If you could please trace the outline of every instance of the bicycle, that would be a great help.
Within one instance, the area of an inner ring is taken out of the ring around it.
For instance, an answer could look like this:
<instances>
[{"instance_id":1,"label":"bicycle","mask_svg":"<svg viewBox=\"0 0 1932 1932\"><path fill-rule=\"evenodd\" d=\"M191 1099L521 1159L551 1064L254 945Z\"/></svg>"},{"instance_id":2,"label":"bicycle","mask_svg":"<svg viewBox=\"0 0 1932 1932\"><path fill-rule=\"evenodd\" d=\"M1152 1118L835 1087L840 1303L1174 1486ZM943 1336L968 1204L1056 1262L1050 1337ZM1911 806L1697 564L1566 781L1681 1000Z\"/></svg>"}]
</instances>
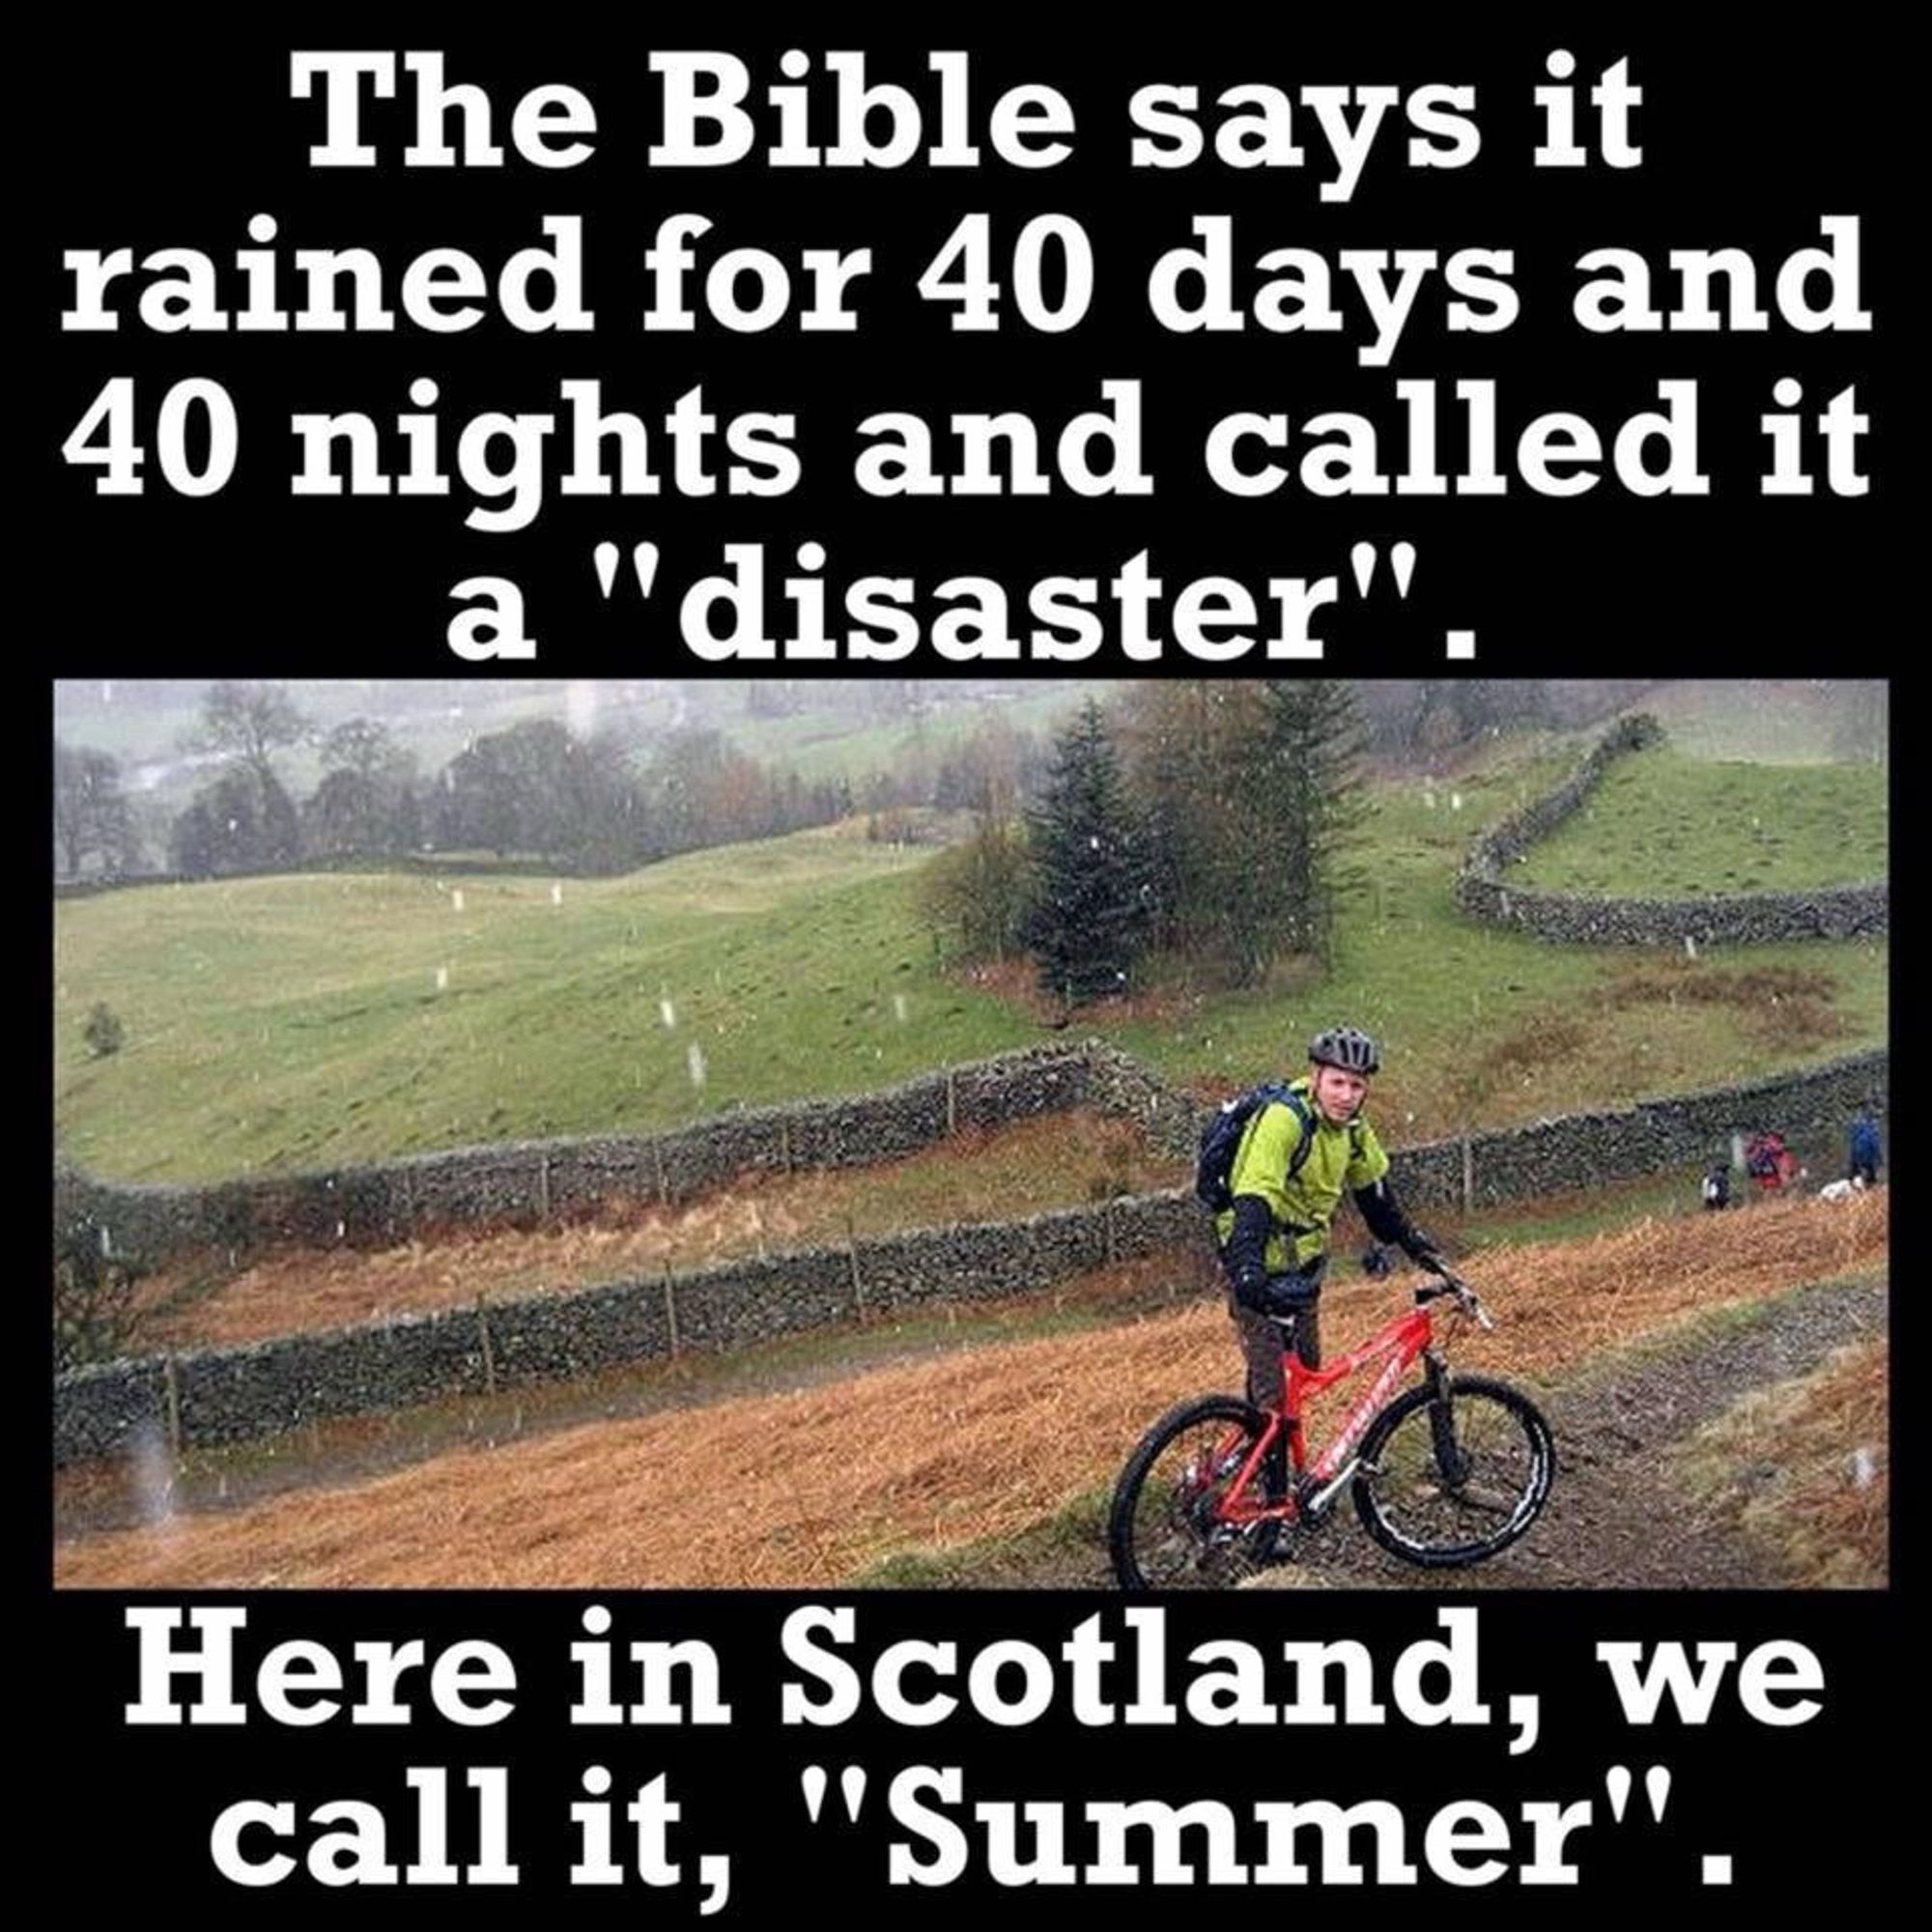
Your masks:
<instances>
[{"instance_id":1,"label":"bicycle","mask_svg":"<svg viewBox=\"0 0 1932 1932\"><path fill-rule=\"evenodd\" d=\"M1117 1578L1124 1589L1230 1586L1274 1560L1285 1533L1321 1522L1346 1488L1369 1535L1393 1554L1426 1568L1458 1567L1487 1558L1512 1544L1532 1525L1547 1501L1556 1463L1551 1432L1536 1406L1516 1388L1487 1378L1451 1375L1435 1345L1431 1303L1447 1295L1485 1330L1494 1325L1471 1288L1446 1269L1435 1269L1436 1283L1416 1288L1414 1305L1329 1366L1309 1370L1293 1348L1293 1314L1273 1318L1282 1328L1286 1391L1282 1410L1259 1409L1239 1398L1213 1395L1181 1405L1160 1419L1132 1452L1117 1484L1109 1514L1109 1546ZM1331 1442L1308 1463L1301 1418L1306 1401L1375 1364L1381 1366ZM1396 1385L1418 1360L1425 1379L1390 1400Z\"/></svg>"}]
</instances>

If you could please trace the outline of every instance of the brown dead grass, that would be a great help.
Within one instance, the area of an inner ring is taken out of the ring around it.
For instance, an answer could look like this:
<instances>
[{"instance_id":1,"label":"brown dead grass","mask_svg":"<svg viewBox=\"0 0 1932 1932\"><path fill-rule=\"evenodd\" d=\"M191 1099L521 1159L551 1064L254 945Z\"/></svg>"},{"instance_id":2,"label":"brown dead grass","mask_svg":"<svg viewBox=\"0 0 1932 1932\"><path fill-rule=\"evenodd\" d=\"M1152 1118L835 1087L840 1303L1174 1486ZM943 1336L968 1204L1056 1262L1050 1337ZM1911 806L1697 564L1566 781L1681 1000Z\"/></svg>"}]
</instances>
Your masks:
<instances>
[{"instance_id":1,"label":"brown dead grass","mask_svg":"<svg viewBox=\"0 0 1932 1932\"><path fill-rule=\"evenodd\" d=\"M966 984L995 996L1041 1027L1053 1031L1069 1030L1078 1035L1140 1022L1173 1024L1199 1001L1198 995L1168 984L1142 986L1125 994L1109 996L1066 1009L1056 996L1040 988L1034 963L1022 957L981 962L960 969L959 978Z\"/></svg>"},{"instance_id":2,"label":"brown dead grass","mask_svg":"<svg viewBox=\"0 0 1932 1932\"><path fill-rule=\"evenodd\" d=\"M1534 1027L1516 1031L1471 1058L1458 1087L1465 1104L1478 1101L1500 1090L1513 1090L1524 1085L1537 1070L1555 1065L1586 1050L1590 1040L1589 1031L1581 1022L1558 1015L1543 1015Z\"/></svg>"},{"instance_id":3,"label":"brown dead grass","mask_svg":"<svg viewBox=\"0 0 1932 1932\"><path fill-rule=\"evenodd\" d=\"M1683 961L1648 962L1617 971L1603 990L1604 1004L1620 1011L1635 1006L1688 1004L1734 1009L1748 1032L1768 1043L1800 1048L1820 1044L1848 1032L1848 1025L1833 1005L1838 988L1833 975L1821 970L1781 967L1713 968Z\"/></svg>"},{"instance_id":4,"label":"brown dead grass","mask_svg":"<svg viewBox=\"0 0 1932 1932\"><path fill-rule=\"evenodd\" d=\"M1109 1483L1135 1438L1160 1410L1189 1394L1236 1382L1239 1361L1219 1307L1199 1303L1103 1331L982 1347L815 1388L571 1430L542 1439L445 1455L398 1475L57 1545L55 1581L62 1586L486 1585L599 1587L824 1586L840 1582L895 1548L956 1546L1013 1531ZM1767 1202L1728 1215L1645 1223L1580 1243L1494 1250L1483 1259L1479 1282L1502 1324L1492 1337L1460 1336L1460 1358L1502 1375L1553 1378L1610 1342L1630 1339L1694 1309L1752 1298L1879 1260L1887 1250L1884 1191L1838 1208L1804 1199ZM1388 1287L1339 1283L1323 1306L1330 1360L1401 1305Z\"/></svg>"},{"instance_id":5,"label":"brown dead grass","mask_svg":"<svg viewBox=\"0 0 1932 1932\"><path fill-rule=\"evenodd\" d=\"M673 1206L612 1200L594 1217L546 1229L455 1228L386 1250L287 1250L267 1254L233 1275L215 1277L208 1261L170 1267L141 1283L137 1348L147 1350L245 1342L367 1322L491 1298L558 1292L585 1284L655 1277L668 1267L682 1271L718 1262L923 1225L1013 1217L1101 1197L1179 1183L1184 1168L1153 1154L1133 1123L1084 1108L996 1129L961 1131L936 1149L865 1169L750 1175L699 1200Z\"/></svg>"},{"instance_id":6,"label":"brown dead grass","mask_svg":"<svg viewBox=\"0 0 1932 1932\"><path fill-rule=\"evenodd\" d=\"M1751 1394L1701 1433L1686 1456L1693 1488L1720 1514L1734 1519L1745 1533L1772 1550L1792 1584L1803 1587L1883 1587L1889 1576L1889 1343L1879 1339L1838 1350L1811 1376Z\"/></svg>"}]
</instances>

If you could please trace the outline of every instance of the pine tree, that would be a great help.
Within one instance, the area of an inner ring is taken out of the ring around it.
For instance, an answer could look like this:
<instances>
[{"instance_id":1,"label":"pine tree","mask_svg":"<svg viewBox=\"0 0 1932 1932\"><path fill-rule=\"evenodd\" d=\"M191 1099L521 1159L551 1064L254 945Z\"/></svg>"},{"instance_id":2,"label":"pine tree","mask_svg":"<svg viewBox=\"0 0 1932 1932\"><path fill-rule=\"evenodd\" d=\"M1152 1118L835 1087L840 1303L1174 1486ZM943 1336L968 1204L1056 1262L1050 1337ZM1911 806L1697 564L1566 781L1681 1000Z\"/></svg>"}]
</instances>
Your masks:
<instances>
[{"instance_id":1,"label":"pine tree","mask_svg":"<svg viewBox=\"0 0 1932 1932\"><path fill-rule=\"evenodd\" d=\"M1253 784L1259 816L1269 826L1274 855L1271 868L1277 911L1270 937L1278 950L1329 955L1339 898L1359 882L1348 862L1348 849L1367 813L1359 769L1362 730L1351 686L1339 680L1304 679L1273 682L1264 687L1264 724Z\"/></svg>"},{"instance_id":2,"label":"pine tree","mask_svg":"<svg viewBox=\"0 0 1932 1932\"><path fill-rule=\"evenodd\" d=\"M1117 756L1097 705L1090 698L1078 719L1057 742L1054 770L1040 807L1031 819L1034 888L1024 928L1027 947L1036 958L1041 985L1068 1005L1124 990L1151 925L1151 896L1137 826L1119 771Z\"/></svg>"},{"instance_id":3,"label":"pine tree","mask_svg":"<svg viewBox=\"0 0 1932 1932\"><path fill-rule=\"evenodd\" d=\"M1293 900L1285 898L1283 848L1298 844L1294 829L1280 824L1289 787L1271 795L1266 781L1272 712L1264 686L1253 681L1189 680L1138 687L1125 701L1129 786L1146 818L1151 871L1157 891L1159 942L1187 958L1194 976L1210 983L1238 986L1260 982L1275 956L1292 949L1299 924Z\"/></svg>"}]
</instances>

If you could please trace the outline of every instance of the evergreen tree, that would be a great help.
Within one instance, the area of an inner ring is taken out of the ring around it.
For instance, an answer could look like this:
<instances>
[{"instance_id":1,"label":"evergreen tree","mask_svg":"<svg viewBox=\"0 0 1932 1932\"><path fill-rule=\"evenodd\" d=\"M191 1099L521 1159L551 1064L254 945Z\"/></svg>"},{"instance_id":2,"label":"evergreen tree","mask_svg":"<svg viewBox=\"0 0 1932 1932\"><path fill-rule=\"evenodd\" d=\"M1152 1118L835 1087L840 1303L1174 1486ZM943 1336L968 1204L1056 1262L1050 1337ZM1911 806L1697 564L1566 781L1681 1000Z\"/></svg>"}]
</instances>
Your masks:
<instances>
[{"instance_id":1,"label":"evergreen tree","mask_svg":"<svg viewBox=\"0 0 1932 1932\"><path fill-rule=\"evenodd\" d=\"M1034 887L1024 927L1027 946L1037 960L1041 985L1068 1005L1125 990L1132 967L1150 930L1152 896L1138 831L1113 747L1097 705L1090 698L1080 717L1057 742L1055 766L1040 807L1031 819Z\"/></svg>"},{"instance_id":2,"label":"evergreen tree","mask_svg":"<svg viewBox=\"0 0 1932 1932\"><path fill-rule=\"evenodd\" d=\"M1359 768L1362 729L1351 686L1340 680L1301 679L1272 682L1264 688L1264 721L1258 769L1252 778L1260 815L1271 828L1276 914L1270 937L1282 951L1328 955L1339 898L1359 881L1348 863L1348 848L1365 817L1366 806Z\"/></svg>"},{"instance_id":3,"label":"evergreen tree","mask_svg":"<svg viewBox=\"0 0 1932 1932\"><path fill-rule=\"evenodd\" d=\"M1146 818L1151 871L1155 883L1161 943L1187 957L1196 976L1217 983L1242 986L1260 980L1280 945L1277 831L1266 800L1253 786L1268 727L1261 687L1249 681L1191 680L1140 687L1129 697L1130 788Z\"/></svg>"},{"instance_id":4,"label":"evergreen tree","mask_svg":"<svg viewBox=\"0 0 1932 1932\"><path fill-rule=\"evenodd\" d=\"M1333 680L1254 681L1192 680L1142 685L1125 701L1129 788L1143 814L1149 867L1158 902L1159 943L1186 957L1196 978L1230 985L1255 984L1285 953L1326 952L1337 896L1348 885L1343 850L1361 814L1356 768L1361 736L1351 687Z\"/></svg>"}]
</instances>

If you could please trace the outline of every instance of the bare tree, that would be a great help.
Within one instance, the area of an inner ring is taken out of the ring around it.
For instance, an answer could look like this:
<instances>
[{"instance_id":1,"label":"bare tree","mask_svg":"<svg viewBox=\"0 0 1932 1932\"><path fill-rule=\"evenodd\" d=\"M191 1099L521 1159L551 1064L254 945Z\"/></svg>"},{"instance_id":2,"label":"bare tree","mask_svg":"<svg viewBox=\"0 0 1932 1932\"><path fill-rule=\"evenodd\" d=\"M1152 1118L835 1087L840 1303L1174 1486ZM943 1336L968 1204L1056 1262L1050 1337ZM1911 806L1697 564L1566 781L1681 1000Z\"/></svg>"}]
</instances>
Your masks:
<instances>
[{"instance_id":1,"label":"bare tree","mask_svg":"<svg viewBox=\"0 0 1932 1932\"><path fill-rule=\"evenodd\" d=\"M109 754L94 749L71 747L57 740L55 748L53 802L55 834L68 876L76 876L89 856L98 854L106 869L128 869L135 860L136 848L128 800L122 790L119 763Z\"/></svg>"},{"instance_id":2,"label":"bare tree","mask_svg":"<svg viewBox=\"0 0 1932 1932\"><path fill-rule=\"evenodd\" d=\"M274 780L271 753L309 740L314 730L312 720L296 706L283 686L225 680L211 687L204 697L200 725L183 741L189 751L218 753L248 768L265 787Z\"/></svg>"}]
</instances>

